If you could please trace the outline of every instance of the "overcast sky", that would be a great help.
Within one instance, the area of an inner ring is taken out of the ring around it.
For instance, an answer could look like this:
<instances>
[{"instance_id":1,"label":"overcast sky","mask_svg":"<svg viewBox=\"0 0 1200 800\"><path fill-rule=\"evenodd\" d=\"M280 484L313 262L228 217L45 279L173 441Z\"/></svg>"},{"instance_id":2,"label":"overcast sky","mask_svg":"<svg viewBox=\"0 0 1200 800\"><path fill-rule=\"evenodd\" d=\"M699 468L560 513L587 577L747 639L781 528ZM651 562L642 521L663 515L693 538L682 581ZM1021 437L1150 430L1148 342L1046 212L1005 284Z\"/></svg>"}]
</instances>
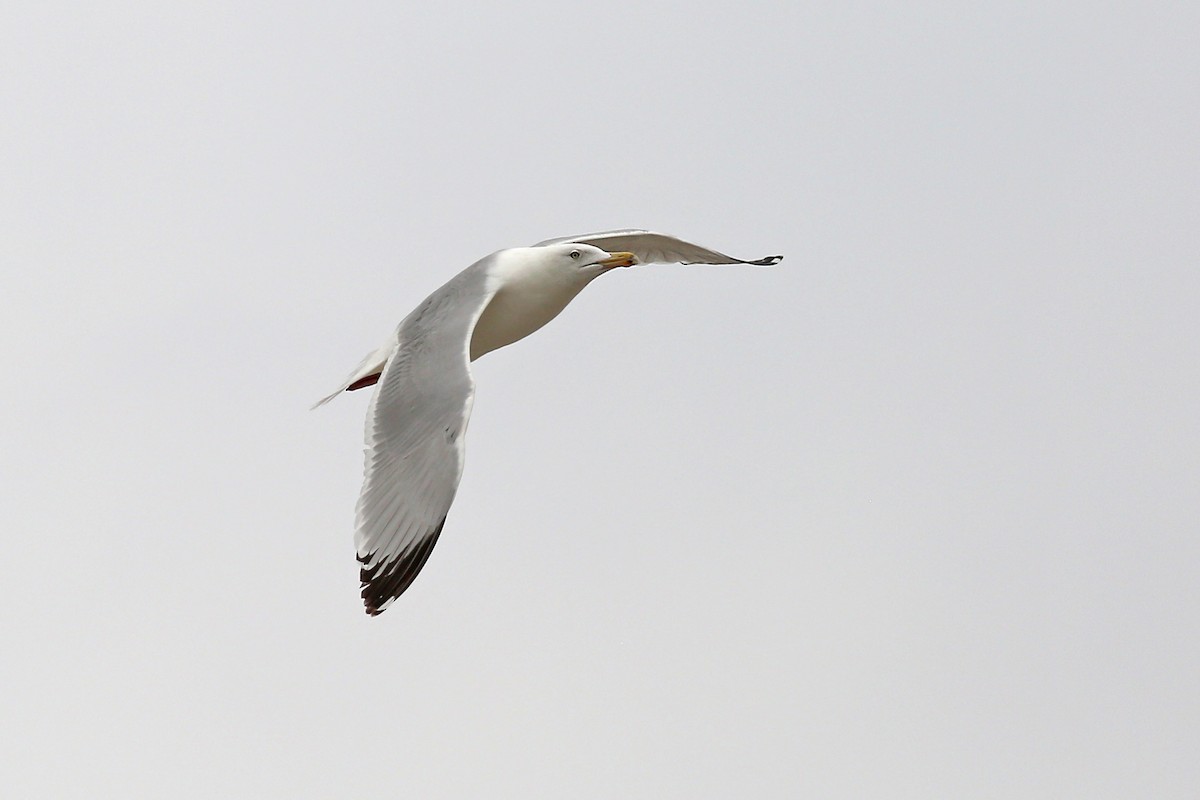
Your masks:
<instances>
[{"instance_id":1,"label":"overcast sky","mask_svg":"<svg viewBox=\"0 0 1200 800\"><path fill-rule=\"evenodd\" d=\"M4 343L0 527L0 791L7 797L68 798L1063 798L1195 798L1200 791L1200 107L1200 7L1193 3L614 3L596 4L7 3L0 19L0 330ZM785 253L779 268L649 266L603 276L541 333L481 360L464 478L441 540L415 585L380 618L362 614L352 539L367 392L308 411L430 291L485 253L550 237L627 226L652 227L746 258Z\"/></svg>"}]
</instances>

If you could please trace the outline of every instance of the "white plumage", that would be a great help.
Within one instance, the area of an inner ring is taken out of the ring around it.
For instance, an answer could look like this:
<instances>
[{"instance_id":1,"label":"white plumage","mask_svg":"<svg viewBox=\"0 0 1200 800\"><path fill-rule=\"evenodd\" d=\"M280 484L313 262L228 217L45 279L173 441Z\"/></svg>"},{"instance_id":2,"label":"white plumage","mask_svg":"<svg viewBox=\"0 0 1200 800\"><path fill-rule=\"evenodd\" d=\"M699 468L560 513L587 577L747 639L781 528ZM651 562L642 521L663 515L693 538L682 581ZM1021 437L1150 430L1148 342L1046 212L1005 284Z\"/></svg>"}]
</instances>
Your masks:
<instances>
[{"instance_id":1,"label":"white plumage","mask_svg":"<svg viewBox=\"0 0 1200 800\"><path fill-rule=\"evenodd\" d=\"M321 406L341 393L378 383L367 414L364 486L357 507L356 545L361 568L362 596L368 614L380 614L413 582L439 537L462 474L464 462L464 438L475 392L469 361L529 335L555 317L591 280L614 268L645 262L774 265L781 255L746 262L666 235L640 230L621 230L548 240L532 247L501 250L476 262L433 293L402 321L393 335L379 348L368 355L336 391L316 404Z\"/></svg>"}]
</instances>

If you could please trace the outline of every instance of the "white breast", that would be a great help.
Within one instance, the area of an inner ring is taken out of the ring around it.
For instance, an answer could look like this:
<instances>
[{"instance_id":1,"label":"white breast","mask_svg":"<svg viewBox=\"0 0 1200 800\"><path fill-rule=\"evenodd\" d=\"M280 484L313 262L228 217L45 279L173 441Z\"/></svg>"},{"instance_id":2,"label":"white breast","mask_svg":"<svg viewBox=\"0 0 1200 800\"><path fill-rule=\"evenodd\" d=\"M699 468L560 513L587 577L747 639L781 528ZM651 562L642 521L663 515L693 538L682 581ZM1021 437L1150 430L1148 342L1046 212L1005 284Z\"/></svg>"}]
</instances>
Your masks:
<instances>
[{"instance_id":1,"label":"white breast","mask_svg":"<svg viewBox=\"0 0 1200 800\"><path fill-rule=\"evenodd\" d=\"M471 360L521 339L537 330L559 314L572 299L586 286L588 281L576 272L562 265L548 264L540 248L519 248L499 253L493 274L502 285L481 315L473 332L470 349Z\"/></svg>"}]
</instances>

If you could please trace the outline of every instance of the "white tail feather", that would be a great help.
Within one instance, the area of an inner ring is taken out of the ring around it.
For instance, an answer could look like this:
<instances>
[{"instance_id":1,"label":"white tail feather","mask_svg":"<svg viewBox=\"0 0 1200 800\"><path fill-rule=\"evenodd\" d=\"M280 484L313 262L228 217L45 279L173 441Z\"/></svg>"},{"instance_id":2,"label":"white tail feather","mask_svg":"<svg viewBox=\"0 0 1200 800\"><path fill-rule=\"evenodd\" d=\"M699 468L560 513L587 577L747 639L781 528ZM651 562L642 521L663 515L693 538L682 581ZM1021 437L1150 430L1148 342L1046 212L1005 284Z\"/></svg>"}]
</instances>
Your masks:
<instances>
[{"instance_id":1,"label":"white tail feather","mask_svg":"<svg viewBox=\"0 0 1200 800\"><path fill-rule=\"evenodd\" d=\"M394 334L381 347L367 355L347 378L337 390L317 401L309 410L313 410L326 404L345 391L358 380L381 372L388 361L396 350L398 345L397 339Z\"/></svg>"}]
</instances>

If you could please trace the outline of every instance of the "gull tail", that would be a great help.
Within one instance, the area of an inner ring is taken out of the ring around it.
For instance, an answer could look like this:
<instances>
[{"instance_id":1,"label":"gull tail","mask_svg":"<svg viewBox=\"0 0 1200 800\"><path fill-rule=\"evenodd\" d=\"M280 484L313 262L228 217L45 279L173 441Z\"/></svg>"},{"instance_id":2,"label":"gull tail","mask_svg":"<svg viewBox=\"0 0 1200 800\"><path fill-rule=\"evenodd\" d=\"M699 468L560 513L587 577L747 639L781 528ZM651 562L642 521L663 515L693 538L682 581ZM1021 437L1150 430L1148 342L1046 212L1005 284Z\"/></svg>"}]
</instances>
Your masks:
<instances>
[{"instance_id":1,"label":"gull tail","mask_svg":"<svg viewBox=\"0 0 1200 800\"><path fill-rule=\"evenodd\" d=\"M345 391L353 391L373 385L377 383L384 368L396 349L396 339L392 338L380 348L368 354L342 384L339 388L330 394L317 401L309 410L313 410L326 404Z\"/></svg>"}]
</instances>

